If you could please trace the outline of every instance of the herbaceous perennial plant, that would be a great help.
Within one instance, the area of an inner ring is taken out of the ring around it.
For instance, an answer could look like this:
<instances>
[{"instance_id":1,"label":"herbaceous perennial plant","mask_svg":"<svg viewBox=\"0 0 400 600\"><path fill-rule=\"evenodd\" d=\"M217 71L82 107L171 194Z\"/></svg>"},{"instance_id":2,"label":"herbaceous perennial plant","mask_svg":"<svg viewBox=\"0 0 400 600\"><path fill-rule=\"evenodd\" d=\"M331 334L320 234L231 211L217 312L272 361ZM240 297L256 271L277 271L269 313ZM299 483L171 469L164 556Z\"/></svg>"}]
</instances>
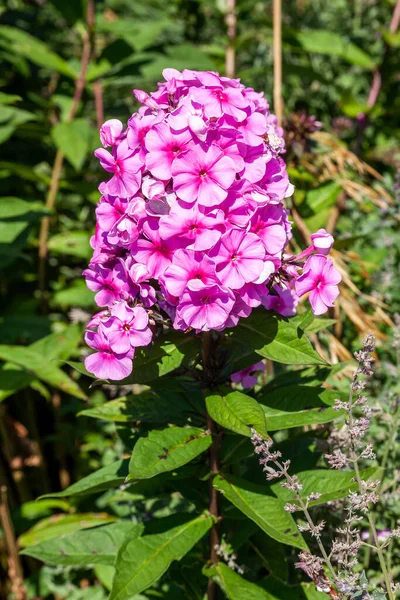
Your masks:
<instances>
[{"instance_id":1,"label":"herbaceous perennial plant","mask_svg":"<svg viewBox=\"0 0 400 600\"><path fill-rule=\"evenodd\" d=\"M142 106L129 120L125 131L121 122L112 118L99 131L103 147L94 153L110 177L98 187L102 195L96 211L97 224L92 243L94 251L89 267L84 273L89 288L96 292L95 301L103 310L94 316L88 326L86 342L96 351L85 359L86 369L101 379L122 380L131 373L135 348L148 345L152 339L152 325L157 317L169 320L175 330L203 332L233 327L261 305L285 316L294 315L298 298L308 292L313 311L317 315L324 313L337 297L340 274L327 256L334 239L322 229L313 235L310 247L296 256L288 253L287 248L291 235L291 225L283 201L293 193L282 155L284 151L283 133L262 94L215 73L168 69L163 72L165 80L155 93L133 92Z\"/></svg>"}]
</instances>

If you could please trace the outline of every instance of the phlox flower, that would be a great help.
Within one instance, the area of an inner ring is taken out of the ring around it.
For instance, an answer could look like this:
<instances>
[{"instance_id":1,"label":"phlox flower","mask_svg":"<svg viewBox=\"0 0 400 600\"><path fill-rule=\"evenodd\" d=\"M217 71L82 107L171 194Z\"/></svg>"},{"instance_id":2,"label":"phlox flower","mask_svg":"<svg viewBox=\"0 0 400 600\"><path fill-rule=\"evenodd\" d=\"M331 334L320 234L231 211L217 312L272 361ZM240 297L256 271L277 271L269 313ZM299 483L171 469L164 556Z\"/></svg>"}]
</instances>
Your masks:
<instances>
[{"instance_id":1,"label":"phlox flower","mask_svg":"<svg viewBox=\"0 0 400 600\"><path fill-rule=\"evenodd\" d=\"M246 233L245 231L232 229L232 230L223 235L219 243L213 250L211 254L215 261L217 274L222 284L232 289L239 289L247 283L257 280L263 270L263 264L265 256L265 249L260 239L254 233Z\"/></svg>"},{"instance_id":2,"label":"phlox flower","mask_svg":"<svg viewBox=\"0 0 400 600\"><path fill-rule=\"evenodd\" d=\"M247 114L244 109L249 105L244 98L240 90L232 88L224 88L220 85L214 88L206 88L204 89L198 88L194 91L193 96L195 100L204 106L204 110L207 117L214 118L218 118L224 115L231 115L237 119L242 120L246 118Z\"/></svg>"},{"instance_id":3,"label":"phlox flower","mask_svg":"<svg viewBox=\"0 0 400 600\"><path fill-rule=\"evenodd\" d=\"M295 285L296 291L299 297L310 292L309 298L314 314L319 315L325 313L333 304L339 294L338 285L342 278L340 273L334 266L332 260L323 255L314 255L307 260L303 268L303 274L296 280Z\"/></svg>"},{"instance_id":4,"label":"phlox flower","mask_svg":"<svg viewBox=\"0 0 400 600\"><path fill-rule=\"evenodd\" d=\"M113 155L108 152L104 149L97 149L94 154L99 160L103 168L108 172L113 173L113 177L105 184L105 191L112 196L117 196L121 198L127 198L134 195L139 190L141 179L141 172L142 164L136 152L129 148L127 140L123 140L115 149Z\"/></svg>"},{"instance_id":5,"label":"phlox flower","mask_svg":"<svg viewBox=\"0 0 400 600\"><path fill-rule=\"evenodd\" d=\"M228 318L235 301L234 294L228 289L219 286L215 284L205 285L200 281L196 280L192 280L187 287L183 295L177 308L175 323L177 328L184 329L191 327L199 331L208 331L212 329L218 330L223 328Z\"/></svg>"},{"instance_id":6,"label":"phlox flower","mask_svg":"<svg viewBox=\"0 0 400 600\"><path fill-rule=\"evenodd\" d=\"M221 236L224 229L224 213L220 210L215 210L204 215L196 205L189 209L183 209L178 203L170 209L169 215L160 217L159 226L160 237L166 240L172 238L180 239L182 244L188 248L197 251L201 251L208 250L214 246Z\"/></svg>"},{"instance_id":7,"label":"phlox flower","mask_svg":"<svg viewBox=\"0 0 400 600\"><path fill-rule=\"evenodd\" d=\"M97 264L82 272L86 278L86 284L91 291L97 292L95 296L95 301L98 306L111 306L111 304L119 299L122 292L127 290L127 283L122 280L119 276L118 270L114 268L110 269Z\"/></svg>"},{"instance_id":8,"label":"phlox flower","mask_svg":"<svg viewBox=\"0 0 400 600\"><path fill-rule=\"evenodd\" d=\"M273 255L281 252L286 245L288 240L285 228L282 226L283 210L280 206L274 205L267 205L256 210L250 221L250 231L256 234L263 242L267 253Z\"/></svg>"},{"instance_id":9,"label":"phlox flower","mask_svg":"<svg viewBox=\"0 0 400 600\"><path fill-rule=\"evenodd\" d=\"M211 285L217 282L215 271L215 263L209 258L202 253L191 250L183 249L178 249L174 254L171 265L165 271L163 277L163 283L169 294L176 297L180 297L182 295L190 281L195 280L199 281L205 285Z\"/></svg>"},{"instance_id":10,"label":"phlox flower","mask_svg":"<svg viewBox=\"0 0 400 600\"><path fill-rule=\"evenodd\" d=\"M111 348L110 343L101 326L97 332L87 331L85 336L85 340L88 345L97 351L87 356L84 362L86 369L100 379L120 380L130 375L132 371L132 361L135 351L131 348L128 352L120 354L115 353Z\"/></svg>"},{"instance_id":11,"label":"phlox flower","mask_svg":"<svg viewBox=\"0 0 400 600\"><path fill-rule=\"evenodd\" d=\"M164 122L154 126L152 130L147 133L145 140L146 148L148 152L146 156L146 166L153 176L163 180L169 180L171 177L171 167L174 160L184 152L189 149L189 145L192 139L189 131L184 131L183 133L173 134L168 126Z\"/></svg>"},{"instance_id":12,"label":"phlox flower","mask_svg":"<svg viewBox=\"0 0 400 600\"><path fill-rule=\"evenodd\" d=\"M162 275L171 262L174 249L177 246L173 240L167 241L161 238L157 223L155 217L150 217L142 226L142 230L145 237L140 238L132 245L131 252L135 260L146 265L150 276L157 279Z\"/></svg>"},{"instance_id":13,"label":"phlox flower","mask_svg":"<svg viewBox=\"0 0 400 600\"><path fill-rule=\"evenodd\" d=\"M128 353L133 348L140 346L147 346L151 341L152 337L152 333L148 325L149 320L148 315L144 308L137 306L131 309L125 302L118 302L111 309L111 318L106 321L103 326L105 332L111 348L113 352L120 354Z\"/></svg>"},{"instance_id":14,"label":"phlox flower","mask_svg":"<svg viewBox=\"0 0 400 600\"><path fill-rule=\"evenodd\" d=\"M224 156L223 152L216 145L212 145L205 151L200 147L190 150L182 156L175 159L172 165L172 172L174 187L179 198L192 205L197 199L200 205L208 207L215 206L221 203L227 196L227 190L234 181L236 173L235 167L233 161L228 157Z\"/></svg>"}]
</instances>

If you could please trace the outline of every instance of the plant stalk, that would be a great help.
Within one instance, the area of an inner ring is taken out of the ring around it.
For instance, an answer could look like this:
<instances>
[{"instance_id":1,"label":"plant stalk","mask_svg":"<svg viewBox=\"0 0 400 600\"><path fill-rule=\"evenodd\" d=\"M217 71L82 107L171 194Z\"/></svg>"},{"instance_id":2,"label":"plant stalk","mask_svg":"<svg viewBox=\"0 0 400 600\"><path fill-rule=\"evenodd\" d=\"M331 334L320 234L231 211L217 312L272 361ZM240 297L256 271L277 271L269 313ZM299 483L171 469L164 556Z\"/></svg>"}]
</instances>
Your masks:
<instances>
[{"instance_id":1,"label":"plant stalk","mask_svg":"<svg viewBox=\"0 0 400 600\"><path fill-rule=\"evenodd\" d=\"M0 489L0 522L3 530L7 552L10 578L12 582L12 590L15 600L27 600L27 593L24 584L23 571L19 554L13 526L8 507L7 492L7 487L3 485Z\"/></svg>"},{"instance_id":2,"label":"plant stalk","mask_svg":"<svg viewBox=\"0 0 400 600\"><path fill-rule=\"evenodd\" d=\"M236 59L234 42L235 44L236 32L237 18L235 12L235 8L236 0L226 0L226 14L225 21L227 26L227 30L228 44L226 49L225 64L225 73L227 77L231 78L235 78L235 67Z\"/></svg>"},{"instance_id":3,"label":"plant stalk","mask_svg":"<svg viewBox=\"0 0 400 600\"><path fill-rule=\"evenodd\" d=\"M91 45L89 32L85 31L83 35L83 41L81 59L81 66L79 75L75 83L75 87L74 94L70 110L67 116L67 121L73 120L77 112L82 97L86 82L86 78L91 54ZM46 264L48 249L47 243L50 224L50 218L46 216L42 219L39 237L39 288L41 300L42 311L45 312L47 303L45 298L46 284ZM59 188L64 158L63 152L58 149L55 159L52 170L51 180L48 194L46 200L46 208L51 211L54 207ZM93 8L93 3L89 1L87 15L88 22L90 22Z\"/></svg>"},{"instance_id":4,"label":"plant stalk","mask_svg":"<svg viewBox=\"0 0 400 600\"><path fill-rule=\"evenodd\" d=\"M278 124L282 125L283 111L282 86L282 0L273 0L273 53L274 75L274 85L273 89L274 105L274 111L278 119Z\"/></svg>"},{"instance_id":5,"label":"plant stalk","mask_svg":"<svg viewBox=\"0 0 400 600\"><path fill-rule=\"evenodd\" d=\"M210 469L209 488L209 510L211 515L217 520L219 517L218 494L217 490L213 487L213 478L215 474L219 472L219 438L216 424L208 413L207 415L207 427L211 433L212 437L212 443L209 452L209 465ZM212 360L213 344L212 335L209 331L203 333L202 340L202 352L203 374L204 380L208 389L212 381ZM217 548L220 544L220 539L218 522L215 522L210 531L210 560L211 564L218 564L218 559ZM218 593L218 588L216 583L210 578L208 582L207 596L208 600L216 600Z\"/></svg>"}]
</instances>

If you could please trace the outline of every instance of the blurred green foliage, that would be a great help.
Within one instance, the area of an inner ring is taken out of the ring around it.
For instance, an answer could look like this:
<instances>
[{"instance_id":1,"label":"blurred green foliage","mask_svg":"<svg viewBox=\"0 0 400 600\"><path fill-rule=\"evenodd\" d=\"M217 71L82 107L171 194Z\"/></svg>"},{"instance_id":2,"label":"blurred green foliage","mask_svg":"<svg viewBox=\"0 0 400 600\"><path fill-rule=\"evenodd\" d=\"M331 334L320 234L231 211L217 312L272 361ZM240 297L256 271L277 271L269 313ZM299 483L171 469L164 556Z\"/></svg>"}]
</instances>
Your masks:
<instances>
[{"instance_id":1,"label":"blurred green foliage","mask_svg":"<svg viewBox=\"0 0 400 600\"><path fill-rule=\"evenodd\" d=\"M152 0L142 3L125 0L96 0L94 25L87 26L86 0L4 0L0 8L0 299L0 478L6 483L17 535L24 546L81 529L82 519L88 526L128 517L134 522L173 517L178 512L203 508L201 497L206 486L195 467L168 483L163 475L116 490L128 474L126 459L140 433L133 421L141 419L143 429L166 420L171 394L185 407L188 393L198 402L199 390L154 388L134 410L127 425L125 399L104 403L120 393L111 386L90 387L91 379L73 369L85 350L81 342L83 325L95 310L92 293L87 290L80 275L91 254L89 240L94 231L94 208L99 196L100 171L92 152L99 144L97 126L102 117L126 119L136 108L132 88L153 90L165 67L223 71L227 42L224 0ZM353 350L359 346L359 334L371 327L385 340L394 313L400 309L399 262L400 144L400 84L398 54L400 35L389 30L394 0L284 0L283 5L283 92L288 143L289 172L297 188L292 206L309 229L325 228L340 205L335 223L336 247L342 254L350 279L359 291L346 287L334 331L338 343L332 345L332 332L311 330L330 359L349 359L343 349ZM271 99L273 90L272 1L238 0L235 46L238 77ZM99 600L106 598L114 568L105 563L92 568L45 566L24 558L29 597ZM193 577L193 565L201 559L200 547L148 593L133 598L203 598L205 578ZM299 470L312 469L319 457L311 452L315 440L298 426L277 439L299 460ZM286 582L294 552L284 552L274 539L254 535L251 540L259 555L266 553L268 568ZM246 470L255 470L246 441L233 448L228 435L223 451L237 476L237 461L246 457ZM91 53L83 91L74 119L70 119L85 43L90 45ZM303 111L321 121L336 149L334 158L326 139L309 135L300 115ZM378 378L386 393L392 382L394 356L386 344L380 351L382 363ZM38 256L40 223L49 216L50 222L44 276L40 281ZM47 204L57 150L64 155L54 207ZM254 555L244 550L240 557L250 578L265 577L265 566L253 564ZM76 496L32 502L38 495L55 493L78 480ZM145 383L154 376L155 365L143 357L136 382ZM383 81L377 101L369 107L368 97L376 69ZM3 538L0 538L2 594L9 593ZM236 551L252 529L239 520ZM322 597L305 586L292 589L303 599ZM171 409L167 417L178 426L183 413ZM263 587L272 599L276 583L265 579ZM321 389L310 386L307 393L318 403ZM280 427L287 427L294 413L281 417ZM159 414L146 408L157 397ZM295 231L294 245L301 243L301 228ZM370 163L380 176L369 171L360 160ZM374 434L385 437L384 422ZM230 519L238 519L238 510L232 510ZM81 495L82 490L90 490L95 496ZM282 554L279 566L271 563ZM285 378L283 366L276 373ZM233 577L222 571L218 577ZM166 534L149 531L154 537Z\"/></svg>"}]
</instances>

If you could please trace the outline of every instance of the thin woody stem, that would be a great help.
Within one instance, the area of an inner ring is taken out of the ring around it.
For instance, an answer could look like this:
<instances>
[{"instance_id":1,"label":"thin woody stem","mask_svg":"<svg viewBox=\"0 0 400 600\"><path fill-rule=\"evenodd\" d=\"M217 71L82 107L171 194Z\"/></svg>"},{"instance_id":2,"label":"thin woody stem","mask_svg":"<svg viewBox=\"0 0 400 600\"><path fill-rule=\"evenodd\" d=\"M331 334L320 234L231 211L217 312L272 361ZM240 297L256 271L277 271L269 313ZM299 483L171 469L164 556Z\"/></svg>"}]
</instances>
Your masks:
<instances>
[{"instance_id":1,"label":"thin woody stem","mask_svg":"<svg viewBox=\"0 0 400 600\"><path fill-rule=\"evenodd\" d=\"M10 576L12 572L11 581L12 579L12 590L14 593L15 600L26 600L28 596L24 584L22 567L19 554L14 530L9 511L7 497L7 487L3 485L0 489L0 522L3 530L8 557Z\"/></svg>"},{"instance_id":2,"label":"thin woody stem","mask_svg":"<svg viewBox=\"0 0 400 600\"><path fill-rule=\"evenodd\" d=\"M80 73L76 81L74 93L70 110L67 116L67 121L73 120L77 112L83 93L85 87L86 79L91 53L91 44L89 32L86 30L83 35L83 41ZM46 288L46 262L48 249L47 244L50 222L50 218L47 216L42 219L39 237L39 289L41 296L42 310L46 306L44 295ZM52 170L51 180L48 194L46 200L46 208L51 211L54 207L59 188L64 158L64 153L58 149L55 159ZM92 0L88 4L87 18L90 25L91 23L94 5Z\"/></svg>"},{"instance_id":3,"label":"thin woody stem","mask_svg":"<svg viewBox=\"0 0 400 600\"><path fill-rule=\"evenodd\" d=\"M236 64L235 48L234 44L236 35L236 30L237 18L235 12L235 8L236 0L226 0L226 15L225 20L227 27L228 44L226 49L225 64L225 72L226 76L230 78L234 78L235 74L235 62Z\"/></svg>"},{"instance_id":4,"label":"thin woody stem","mask_svg":"<svg viewBox=\"0 0 400 600\"><path fill-rule=\"evenodd\" d=\"M209 452L209 465L210 469L209 488L209 510L211 515L217 520L219 516L218 497L218 493L213 484L213 475L219 472L219 438L216 425L211 416L207 414L207 427L210 431L213 439ZM213 348L211 332L204 332L202 339L202 358L204 377L204 381L209 385L212 380L212 354ZM220 539L218 522L213 524L210 533L210 562L217 565L218 561L217 547L220 545ZM216 583L210 578L208 584L207 596L208 600L214 600L217 598L218 590Z\"/></svg>"},{"instance_id":5,"label":"thin woody stem","mask_svg":"<svg viewBox=\"0 0 400 600\"><path fill-rule=\"evenodd\" d=\"M273 54L274 76L274 85L273 89L274 105L274 111L278 119L278 124L281 125L283 116L282 82L282 0L273 0Z\"/></svg>"}]
</instances>

